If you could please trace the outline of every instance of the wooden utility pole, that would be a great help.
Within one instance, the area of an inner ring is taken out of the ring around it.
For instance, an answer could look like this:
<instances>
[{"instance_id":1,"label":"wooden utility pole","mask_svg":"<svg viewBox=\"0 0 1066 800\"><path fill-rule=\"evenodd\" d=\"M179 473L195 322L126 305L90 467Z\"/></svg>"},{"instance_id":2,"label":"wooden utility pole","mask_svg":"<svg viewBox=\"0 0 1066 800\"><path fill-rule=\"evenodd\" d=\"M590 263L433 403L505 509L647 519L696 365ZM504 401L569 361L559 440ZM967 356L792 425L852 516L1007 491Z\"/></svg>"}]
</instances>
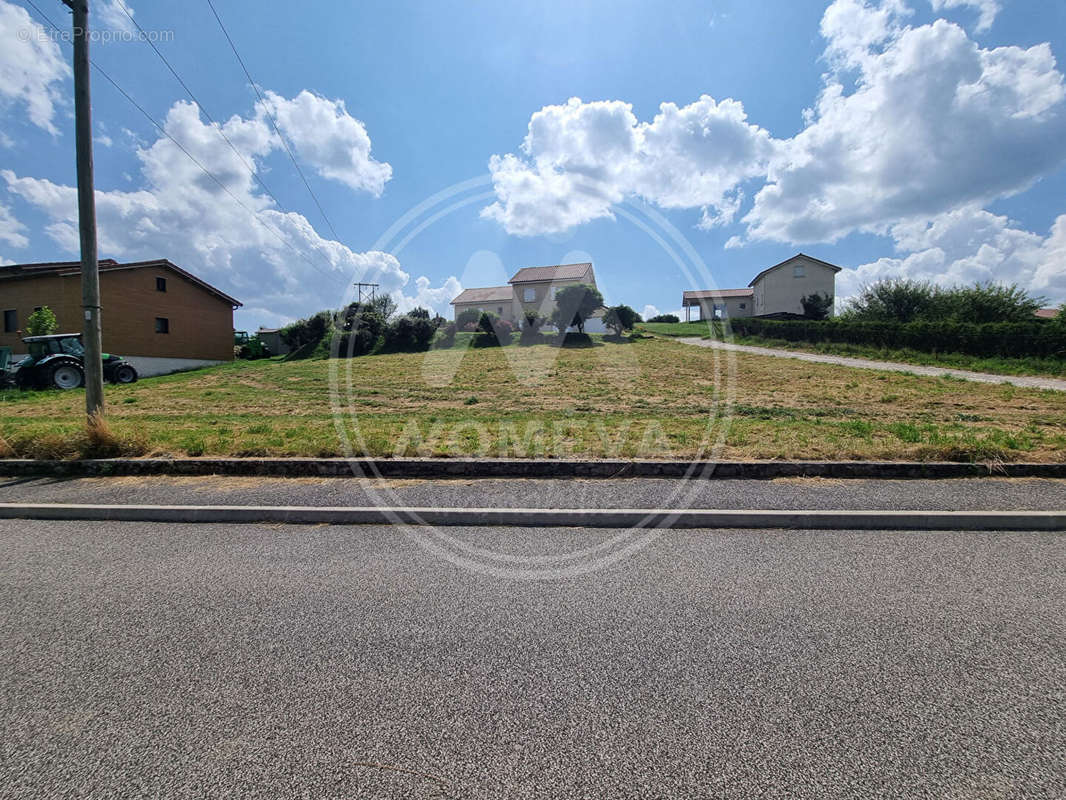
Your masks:
<instances>
[{"instance_id":1,"label":"wooden utility pole","mask_svg":"<svg viewBox=\"0 0 1066 800\"><path fill-rule=\"evenodd\" d=\"M73 58L78 201L81 257L82 285L84 368L87 415L103 415L104 409L100 300L93 166L91 107L90 98L89 21L88 0L62 0L73 11Z\"/></svg>"}]
</instances>

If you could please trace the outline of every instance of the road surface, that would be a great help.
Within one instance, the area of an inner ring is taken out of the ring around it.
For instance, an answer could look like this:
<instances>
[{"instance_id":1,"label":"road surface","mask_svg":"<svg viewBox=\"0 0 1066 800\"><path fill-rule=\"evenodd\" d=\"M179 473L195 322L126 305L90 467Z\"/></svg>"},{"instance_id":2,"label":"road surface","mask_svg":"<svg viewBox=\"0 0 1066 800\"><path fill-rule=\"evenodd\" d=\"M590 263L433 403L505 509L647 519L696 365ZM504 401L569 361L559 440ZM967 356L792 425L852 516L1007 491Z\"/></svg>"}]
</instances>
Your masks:
<instances>
[{"instance_id":1,"label":"road surface","mask_svg":"<svg viewBox=\"0 0 1066 800\"><path fill-rule=\"evenodd\" d=\"M312 797L628 798L749 797L1062 798L1066 793L1066 536L1057 534L839 532L673 531L603 571L563 581L507 581L465 570L427 551L408 533L392 528L26 522L0 521L0 795L7 797ZM595 544L615 532L566 529L449 529L483 552L541 557Z\"/></svg>"}]
</instances>

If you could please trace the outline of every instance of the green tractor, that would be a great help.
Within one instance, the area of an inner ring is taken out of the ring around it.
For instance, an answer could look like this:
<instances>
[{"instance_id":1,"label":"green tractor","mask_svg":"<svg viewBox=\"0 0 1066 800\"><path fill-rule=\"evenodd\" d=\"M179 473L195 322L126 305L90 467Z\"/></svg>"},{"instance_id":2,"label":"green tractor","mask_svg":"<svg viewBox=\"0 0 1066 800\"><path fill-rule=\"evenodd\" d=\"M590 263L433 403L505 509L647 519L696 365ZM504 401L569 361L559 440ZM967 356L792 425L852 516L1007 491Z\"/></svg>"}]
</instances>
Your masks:
<instances>
[{"instance_id":1,"label":"green tractor","mask_svg":"<svg viewBox=\"0 0 1066 800\"><path fill-rule=\"evenodd\" d=\"M28 347L30 354L14 365L10 371L5 371L4 376L21 388L54 388L64 390L77 388L84 385L84 350L79 333L70 333L27 337L22 340ZM113 383L126 384L135 382L139 376L133 366L121 357L106 353L102 355L105 380Z\"/></svg>"}]
</instances>

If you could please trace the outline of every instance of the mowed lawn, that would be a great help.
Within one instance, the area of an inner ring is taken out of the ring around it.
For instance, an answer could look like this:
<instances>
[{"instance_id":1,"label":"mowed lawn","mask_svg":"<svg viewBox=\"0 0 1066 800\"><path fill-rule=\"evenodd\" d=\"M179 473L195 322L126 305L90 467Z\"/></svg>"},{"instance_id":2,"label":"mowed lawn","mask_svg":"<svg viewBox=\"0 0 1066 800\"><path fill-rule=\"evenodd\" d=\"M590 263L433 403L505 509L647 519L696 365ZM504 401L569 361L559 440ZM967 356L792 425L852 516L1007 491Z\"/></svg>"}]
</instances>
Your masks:
<instances>
[{"instance_id":1,"label":"mowed lawn","mask_svg":"<svg viewBox=\"0 0 1066 800\"><path fill-rule=\"evenodd\" d=\"M691 347L659 338L580 349L548 347L469 348L335 360L241 362L107 389L108 423L126 453L150 455L287 455L330 456L365 453L374 456L613 457L759 459L917 459L1066 461L1066 396L1060 393L854 369ZM0 450L7 456L70 458L85 453L81 424L85 395L79 392L0 392Z\"/></svg>"}]
</instances>

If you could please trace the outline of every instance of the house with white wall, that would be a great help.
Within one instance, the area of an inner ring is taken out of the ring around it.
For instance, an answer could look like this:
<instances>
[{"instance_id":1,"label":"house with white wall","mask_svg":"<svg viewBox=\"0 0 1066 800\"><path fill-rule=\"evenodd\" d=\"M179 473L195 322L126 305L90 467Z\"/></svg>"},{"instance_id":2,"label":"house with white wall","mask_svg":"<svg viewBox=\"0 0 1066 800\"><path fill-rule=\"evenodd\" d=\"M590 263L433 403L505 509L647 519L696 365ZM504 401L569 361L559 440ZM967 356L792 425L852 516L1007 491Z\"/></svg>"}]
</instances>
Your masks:
<instances>
[{"instance_id":1,"label":"house with white wall","mask_svg":"<svg viewBox=\"0 0 1066 800\"><path fill-rule=\"evenodd\" d=\"M505 286L466 289L450 302L454 309L453 319L457 320L460 314L471 309L493 313L517 327L526 312L531 310L549 319L554 310L556 292L565 285L584 284L596 287L595 273L591 262L571 264L529 267L520 268ZM585 322L585 332L604 332L601 313Z\"/></svg>"},{"instance_id":2,"label":"house with white wall","mask_svg":"<svg viewBox=\"0 0 1066 800\"><path fill-rule=\"evenodd\" d=\"M826 295L835 299L835 276L842 268L805 254L800 253L758 273L745 289L719 289L684 291L682 306L685 310L686 321L692 321L691 308L699 309L699 319L729 318L789 314L803 315L802 298L814 294Z\"/></svg>"}]
</instances>

